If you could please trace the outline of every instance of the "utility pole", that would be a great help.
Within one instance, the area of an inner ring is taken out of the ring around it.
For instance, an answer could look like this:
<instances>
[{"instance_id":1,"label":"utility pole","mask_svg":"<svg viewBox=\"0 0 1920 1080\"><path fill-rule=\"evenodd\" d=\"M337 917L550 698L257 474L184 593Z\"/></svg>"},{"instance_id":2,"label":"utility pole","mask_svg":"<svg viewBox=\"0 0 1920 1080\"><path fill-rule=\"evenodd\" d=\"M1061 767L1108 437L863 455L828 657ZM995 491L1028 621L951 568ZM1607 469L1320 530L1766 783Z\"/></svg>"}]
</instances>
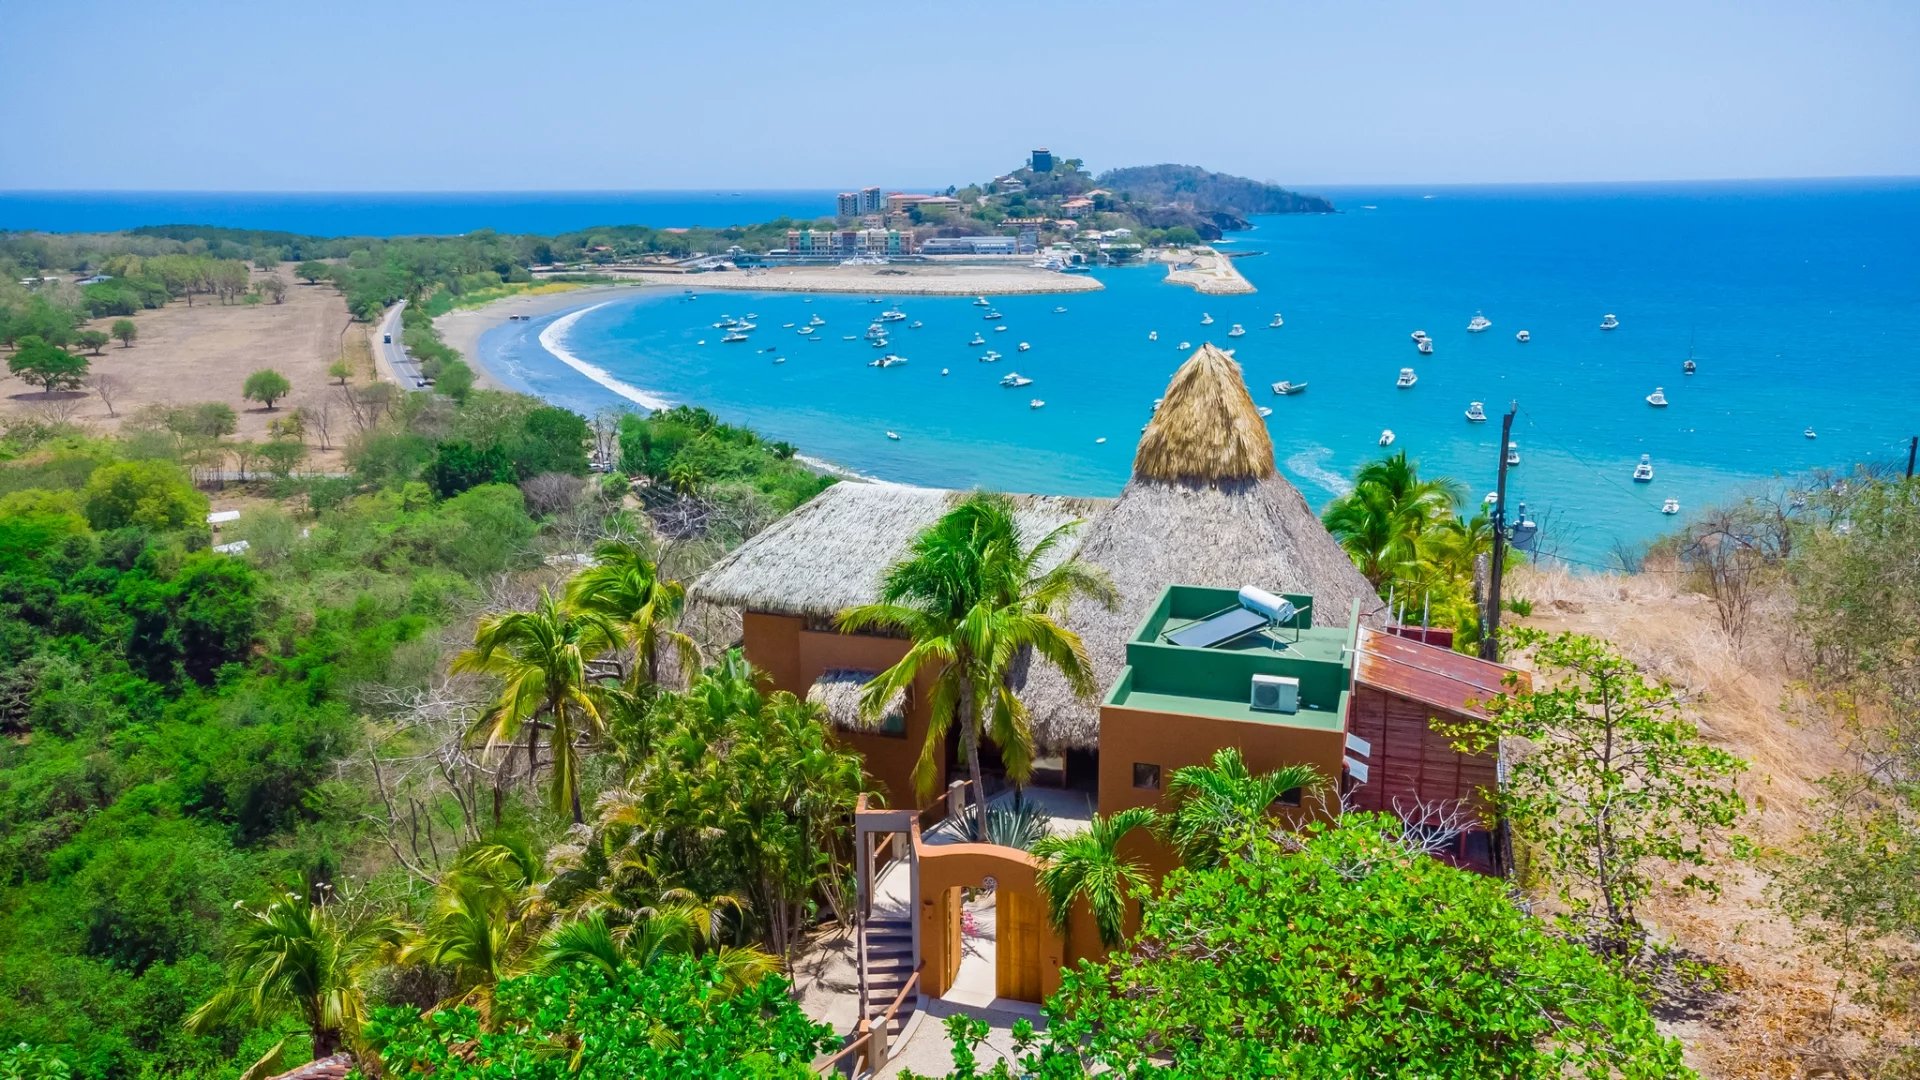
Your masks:
<instances>
[{"instance_id":1,"label":"utility pole","mask_svg":"<svg viewBox=\"0 0 1920 1080\"><path fill-rule=\"evenodd\" d=\"M1511 400L1509 410L1503 418L1502 433L1497 448L1497 476L1496 497L1492 514L1493 536L1489 576L1489 586L1480 647L1480 658L1491 661L1498 659L1497 636L1501 606L1501 594L1507 533L1505 518L1506 504L1507 452L1518 403Z\"/></svg>"},{"instance_id":2,"label":"utility pole","mask_svg":"<svg viewBox=\"0 0 1920 1080\"><path fill-rule=\"evenodd\" d=\"M1916 456L1920 451L1920 435L1916 435L1910 438L1909 454L1906 471L1906 479L1912 479L1915 474Z\"/></svg>"}]
</instances>

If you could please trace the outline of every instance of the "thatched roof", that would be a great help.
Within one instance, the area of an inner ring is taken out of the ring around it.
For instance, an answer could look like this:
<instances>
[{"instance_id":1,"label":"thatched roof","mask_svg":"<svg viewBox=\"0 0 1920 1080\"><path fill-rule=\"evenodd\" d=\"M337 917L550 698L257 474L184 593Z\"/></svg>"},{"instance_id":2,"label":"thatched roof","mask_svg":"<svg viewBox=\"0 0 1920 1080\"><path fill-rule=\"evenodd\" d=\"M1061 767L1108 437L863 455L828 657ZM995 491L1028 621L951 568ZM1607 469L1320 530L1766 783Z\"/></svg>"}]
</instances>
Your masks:
<instances>
[{"instance_id":1,"label":"thatched roof","mask_svg":"<svg viewBox=\"0 0 1920 1080\"><path fill-rule=\"evenodd\" d=\"M824 708L830 720L837 726L849 729L864 729L882 724L889 719L905 719L905 690L897 691L889 700L874 724L870 725L861 719L859 711L860 698L866 686L877 674L874 670L834 669L824 673L812 685L805 696L807 700Z\"/></svg>"},{"instance_id":2,"label":"thatched roof","mask_svg":"<svg viewBox=\"0 0 1920 1080\"><path fill-rule=\"evenodd\" d=\"M1380 606L1377 596L1293 485L1273 469L1271 443L1233 360L1211 346L1203 346L1175 375L1136 456L1135 475L1116 501L1097 515L1086 529L1079 556L1107 571L1121 597L1115 612L1081 600L1068 611L1065 623L1083 638L1099 687L1109 687L1125 666L1125 645L1166 586L1174 583L1233 588L1252 584L1276 593L1311 594L1314 626L1345 625L1355 599L1369 612ZM1094 746L1098 737L1098 703L1076 699L1056 671L1036 665L1021 688L1039 742L1047 748ZM1251 456L1258 449L1265 463Z\"/></svg>"},{"instance_id":3,"label":"thatched roof","mask_svg":"<svg viewBox=\"0 0 1920 1080\"><path fill-rule=\"evenodd\" d=\"M767 528L708 569L692 586L690 599L731 608L828 619L849 606L876 601L884 572L903 557L912 539L968 495L954 490L842 481ZM1107 500L1050 496L1013 496L1019 528L1033 540L1066 523L1091 517ZM1072 553L1072 540L1056 549L1061 559Z\"/></svg>"}]
</instances>

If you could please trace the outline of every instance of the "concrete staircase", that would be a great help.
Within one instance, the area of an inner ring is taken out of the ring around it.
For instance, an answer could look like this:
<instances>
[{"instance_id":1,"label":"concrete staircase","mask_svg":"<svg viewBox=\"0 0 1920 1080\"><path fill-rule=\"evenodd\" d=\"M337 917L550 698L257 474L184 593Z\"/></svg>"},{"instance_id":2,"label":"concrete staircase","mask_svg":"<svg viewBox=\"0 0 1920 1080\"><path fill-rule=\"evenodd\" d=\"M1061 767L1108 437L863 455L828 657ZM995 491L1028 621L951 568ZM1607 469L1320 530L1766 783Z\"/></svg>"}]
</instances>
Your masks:
<instances>
[{"instance_id":1,"label":"concrete staircase","mask_svg":"<svg viewBox=\"0 0 1920 1080\"><path fill-rule=\"evenodd\" d=\"M865 919L862 929L860 962L863 973L864 998L862 1002L862 1015L876 1024L912 976L916 962L913 953L913 926L910 918L903 916L876 916ZM912 1015L916 1002L910 997L892 1019L887 1033L889 1040L897 1038Z\"/></svg>"}]
</instances>

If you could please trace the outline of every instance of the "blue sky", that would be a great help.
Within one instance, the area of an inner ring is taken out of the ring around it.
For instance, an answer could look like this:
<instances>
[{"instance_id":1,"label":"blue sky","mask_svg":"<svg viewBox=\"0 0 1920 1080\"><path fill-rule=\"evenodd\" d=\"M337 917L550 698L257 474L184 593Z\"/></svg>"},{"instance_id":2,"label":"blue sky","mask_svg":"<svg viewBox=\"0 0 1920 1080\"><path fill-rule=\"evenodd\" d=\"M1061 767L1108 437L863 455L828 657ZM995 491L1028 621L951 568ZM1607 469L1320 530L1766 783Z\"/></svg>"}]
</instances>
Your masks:
<instances>
[{"instance_id":1,"label":"blue sky","mask_svg":"<svg viewBox=\"0 0 1920 1080\"><path fill-rule=\"evenodd\" d=\"M1294 185L1493 182L1920 174L1920 0L1557 3L1553 2L1106 3L981 0L950 4L730 0L510 3L475 0L268 2L0 0L6 91L0 98L0 187L237 190L486 190L926 186L986 177L1043 144L1099 167L1175 160Z\"/></svg>"}]
</instances>

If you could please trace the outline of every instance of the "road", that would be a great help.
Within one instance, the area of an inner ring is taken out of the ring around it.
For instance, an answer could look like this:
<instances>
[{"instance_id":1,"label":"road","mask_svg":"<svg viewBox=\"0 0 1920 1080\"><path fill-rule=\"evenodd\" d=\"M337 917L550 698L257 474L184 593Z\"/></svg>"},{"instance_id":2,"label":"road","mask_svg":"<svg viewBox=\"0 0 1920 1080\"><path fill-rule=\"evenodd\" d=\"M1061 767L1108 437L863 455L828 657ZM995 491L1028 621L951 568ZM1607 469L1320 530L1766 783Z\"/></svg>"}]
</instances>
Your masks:
<instances>
[{"instance_id":1,"label":"road","mask_svg":"<svg viewBox=\"0 0 1920 1080\"><path fill-rule=\"evenodd\" d=\"M402 342L402 313L407 301L402 299L386 312L376 330L377 337L372 343L377 362L399 385L410 391L424 389L418 364L406 351Z\"/></svg>"}]
</instances>

